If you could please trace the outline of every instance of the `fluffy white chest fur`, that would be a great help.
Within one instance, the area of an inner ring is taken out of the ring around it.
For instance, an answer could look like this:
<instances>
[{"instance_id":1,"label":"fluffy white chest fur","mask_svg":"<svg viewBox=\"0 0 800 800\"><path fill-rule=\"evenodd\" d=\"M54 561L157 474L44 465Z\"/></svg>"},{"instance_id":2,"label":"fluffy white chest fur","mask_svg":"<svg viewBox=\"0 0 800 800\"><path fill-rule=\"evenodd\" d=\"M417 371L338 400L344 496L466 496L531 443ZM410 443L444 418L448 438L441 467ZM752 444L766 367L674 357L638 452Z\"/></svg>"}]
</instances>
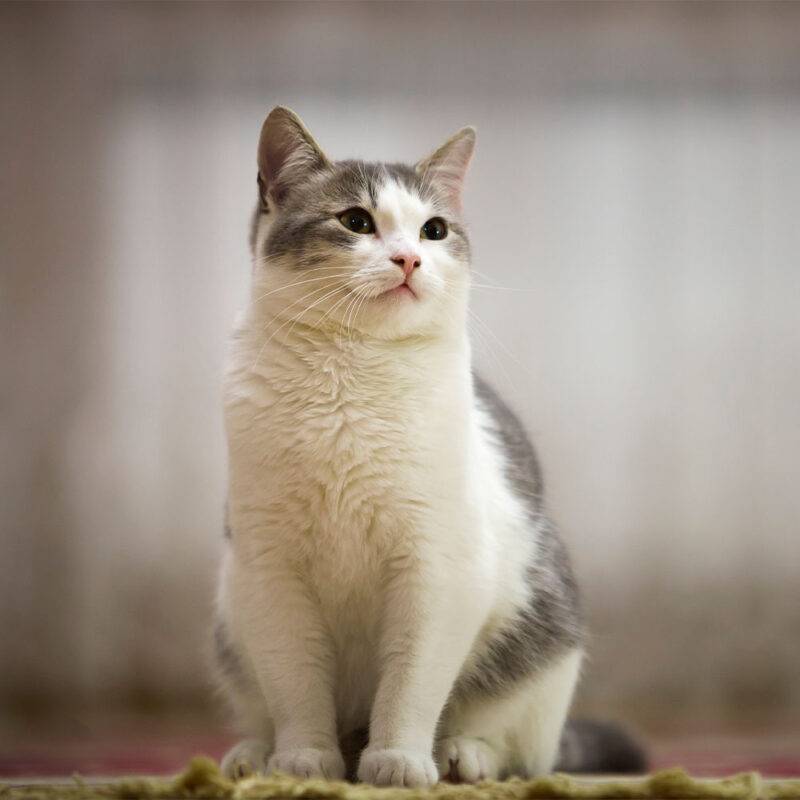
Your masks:
<instances>
[{"instance_id":1,"label":"fluffy white chest fur","mask_svg":"<svg viewBox=\"0 0 800 800\"><path fill-rule=\"evenodd\" d=\"M521 473L534 454L509 411L476 396L465 325L467 241L452 213L454 159L467 167L461 139L448 142L437 194L431 167L393 177L387 167L315 162L316 145L289 112L272 113L261 138L260 181L267 187L256 218L253 298L236 331L224 390L230 465L228 523L231 536L220 583L217 637L221 678L248 738L226 756L228 773L280 769L302 775L353 776L381 784L426 785L445 775L462 780L551 769L581 659L567 561ZM348 764L342 754L343 742L354 736L368 746ZM502 414L511 418L511 430L502 429Z\"/></svg>"},{"instance_id":2,"label":"fluffy white chest fur","mask_svg":"<svg viewBox=\"0 0 800 800\"><path fill-rule=\"evenodd\" d=\"M338 665L359 689L369 691L377 677L381 610L388 581L430 579L430 593L447 590L450 606L485 623L493 615L509 616L527 597L529 589L523 577L535 541L525 533L526 514L504 483L501 457L480 427L480 414L473 400L467 341L387 343L343 339L335 343L304 329L289 342L272 343L259 354L257 335L249 346L247 328L240 332L225 395L231 456L230 523L250 560L280 550L279 558L304 578L317 597L335 644ZM345 696L336 711L347 719L372 699ZM451 632L444 629L438 644L447 653ZM364 646L357 661L351 648ZM253 369L254 359L271 366ZM297 625L287 610L286 625ZM352 722L368 724L368 716Z\"/></svg>"}]
</instances>

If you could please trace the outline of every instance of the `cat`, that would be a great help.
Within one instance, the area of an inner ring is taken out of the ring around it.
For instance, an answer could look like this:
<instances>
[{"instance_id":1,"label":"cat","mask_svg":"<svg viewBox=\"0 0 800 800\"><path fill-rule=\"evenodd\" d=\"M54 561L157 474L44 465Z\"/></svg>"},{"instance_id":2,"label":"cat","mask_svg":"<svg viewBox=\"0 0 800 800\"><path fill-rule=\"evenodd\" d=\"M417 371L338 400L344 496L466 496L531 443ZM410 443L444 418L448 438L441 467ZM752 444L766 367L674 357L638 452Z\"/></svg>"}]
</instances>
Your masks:
<instances>
[{"instance_id":1,"label":"cat","mask_svg":"<svg viewBox=\"0 0 800 800\"><path fill-rule=\"evenodd\" d=\"M428 786L442 779L467 782L549 772L556 762L564 724L581 668L584 637L576 585L566 549L542 505L542 483L534 451L518 419L483 380L473 375L466 324L471 252L462 212L462 189L475 144L475 129L466 126L416 165L329 160L293 111L277 106L264 121L258 148L258 199L251 230L252 293L233 335L224 391L230 470L226 547L219 586L215 634L219 679L246 736L222 761L229 777L278 770L303 777L353 778L379 785Z\"/></svg>"}]
</instances>

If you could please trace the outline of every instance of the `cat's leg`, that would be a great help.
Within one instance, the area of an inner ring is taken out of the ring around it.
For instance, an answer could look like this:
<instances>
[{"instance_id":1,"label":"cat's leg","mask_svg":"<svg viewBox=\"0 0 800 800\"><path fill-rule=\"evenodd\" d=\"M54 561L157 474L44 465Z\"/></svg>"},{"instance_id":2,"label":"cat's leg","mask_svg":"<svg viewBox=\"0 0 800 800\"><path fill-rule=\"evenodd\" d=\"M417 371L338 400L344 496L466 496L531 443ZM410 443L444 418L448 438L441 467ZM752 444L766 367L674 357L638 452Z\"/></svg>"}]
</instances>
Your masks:
<instances>
[{"instance_id":1,"label":"cat's leg","mask_svg":"<svg viewBox=\"0 0 800 800\"><path fill-rule=\"evenodd\" d=\"M250 677L239 671L237 659L235 672L219 669L219 682L231 707L237 727L246 737L231 748L222 759L221 770L228 778L237 779L253 774L266 774L268 762L274 751L274 731L271 719L259 687ZM226 654L230 660L232 650Z\"/></svg>"},{"instance_id":2,"label":"cat's leg","mask_svg":"<svg viewBox=\"0 0 800 800\"><path fill-rule=\"evenodd\" d=\"M220 594L218 620L214 629L214 651L217 682L232 711L236 726L246 737L231 748L222 760L221 767L223 774L232 779L238 779L255 773L266 774L268 761L274 750L274 731L269 712L256 679L239 643L234 641L226 618L227 614L224 590Z\"/></svg>"},{"instance_id":3,"label":"cat's leg","mask_svg":"<svg viewBox=\"0 0 800 800\"><path fill-rule=\"evenodd\" d=\"M532 679L528 696L528 714L519 714L516 729L516 751L510 765L513 772L532 777L549 773L556 764L561 736L577 682L583 657L583 650L576 648L543 670L537 679Z\"/></svg>"},{"instance_id":4,"label":"cat's leg","mask_svg":"<svg viewBox=\"0 0 800 800\"><path fill-rule=\"evenodd\" d=\"M220 767L223 774L234 781L254 774L266 774L268 762L272 752L272 744L267 740L260 738L248 738L239 741L226 753L222 759Z\"/></svg>"},{"instance_id":5,"label":"cat's leg","mask_svg":"<svg viewBox=\"0 0 800 800\"><path fill-rule=\"evenodd\" d=\"M254 682L249 685L232 676L223 676L221 682L233 711L237 726L246 737L237 743L226 753L221 762L221 770L224 775L235 780L254 774L266 774L268 770L268 763L274 751L274 729L267 709L259 688Z\"/></svg>"},{"instance_id":6,"label":"cat's leg","mask_svg":"<svg viewBox=\"0 0 800 800\"><path fill-rule=\"evenodd\" d=\"M467 693L453 699L443 717L436 753L440 774L454 781L475 782L479 780L504 778L510 775L532 776L550 773L555 763L562 731L579 673L583 651L576 648L529 676L518 680L500 692L477 694Z\"/></svg>"},{"instance_id":7,"label":"cat's leg","mask_svg":"<svg viewBox=\"0 0 800 800\"><path fill-rule=\"evenodd\" d=\"M281 771L304 777L318 776L338 779L344 777L345 769L337 738L334 686L335 659L332 645L315 598L296 570L276 553L270 553L270 557L234 561L230 576L232 608L236 609L238 630L274 727L274 751L267 762L267 771Z\"/></svg>"},{"instance_id":8,"label":"cat's leg","mask_svg":"<svg viewBox=\"0 0 800 800\"><path fill-rule=\"evenodd\" d=\"M431 556L415 560L398 558L392 561L393 575L388 578L384 606L380 656L381 676L371 714L369 743L360 760L358 776L362 781L380 785L425 786L435 783L439 778L432 753L437 723L447 698L487 612L489 600L480 589L487 583L476 563L443 563Z\"/></svg>"}]
</instances>

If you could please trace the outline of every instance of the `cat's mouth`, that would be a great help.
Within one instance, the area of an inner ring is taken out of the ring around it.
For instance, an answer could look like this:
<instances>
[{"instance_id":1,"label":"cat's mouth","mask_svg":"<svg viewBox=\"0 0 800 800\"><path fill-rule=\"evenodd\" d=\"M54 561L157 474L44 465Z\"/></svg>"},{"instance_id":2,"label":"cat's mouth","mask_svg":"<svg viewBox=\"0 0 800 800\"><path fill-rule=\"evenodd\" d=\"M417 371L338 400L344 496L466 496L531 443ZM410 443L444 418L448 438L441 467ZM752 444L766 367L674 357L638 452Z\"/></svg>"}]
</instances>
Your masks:
<instances>
[{"instance_id":1,"label":"cat's mouth","mask_svg":"<svg viewBox=\"0 0 800 800\"><path fill-rule=\"evenodd\" d=\"M413 288L406 282L404 282L384 292L379 296L384 297L390 297L399 298L408 297L413 299L417 299L417 295Z\"/></svg>"}]
</instances>

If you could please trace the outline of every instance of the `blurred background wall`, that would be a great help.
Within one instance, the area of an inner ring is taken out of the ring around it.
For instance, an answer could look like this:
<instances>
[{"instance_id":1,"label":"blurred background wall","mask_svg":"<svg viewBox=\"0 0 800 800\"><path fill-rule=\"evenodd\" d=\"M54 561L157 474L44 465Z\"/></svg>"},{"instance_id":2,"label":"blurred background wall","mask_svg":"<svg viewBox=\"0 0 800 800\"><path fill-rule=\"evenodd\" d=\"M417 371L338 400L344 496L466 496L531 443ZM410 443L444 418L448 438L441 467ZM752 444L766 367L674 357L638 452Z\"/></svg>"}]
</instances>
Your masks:
<instances>
[{"instance_id":1,"label":"blurred background wall","mask_svg":"<svg viewBox=\"0 0 800 800\"><path fill-rule=\"evenodd\" d=\"M261 119L276 102L293 106L332 155L415 160L466 122L478 125L480 143L466 194L479 282L508 288L474 290L476 359L526 421L544 459L551 507L573 549L593 633L581 707L623 714L646 725L683 724L707 714L732 725L800 715L800 413L800 3L640 4L6 4L0 7L2 91L0 420L0 702L4 713L28 714L65 707L211 707L204 653L221 537L226 468L219 391L227 334L248 281L247 222L255 194L255 149Z\"/></svg>"}]
</instances>

